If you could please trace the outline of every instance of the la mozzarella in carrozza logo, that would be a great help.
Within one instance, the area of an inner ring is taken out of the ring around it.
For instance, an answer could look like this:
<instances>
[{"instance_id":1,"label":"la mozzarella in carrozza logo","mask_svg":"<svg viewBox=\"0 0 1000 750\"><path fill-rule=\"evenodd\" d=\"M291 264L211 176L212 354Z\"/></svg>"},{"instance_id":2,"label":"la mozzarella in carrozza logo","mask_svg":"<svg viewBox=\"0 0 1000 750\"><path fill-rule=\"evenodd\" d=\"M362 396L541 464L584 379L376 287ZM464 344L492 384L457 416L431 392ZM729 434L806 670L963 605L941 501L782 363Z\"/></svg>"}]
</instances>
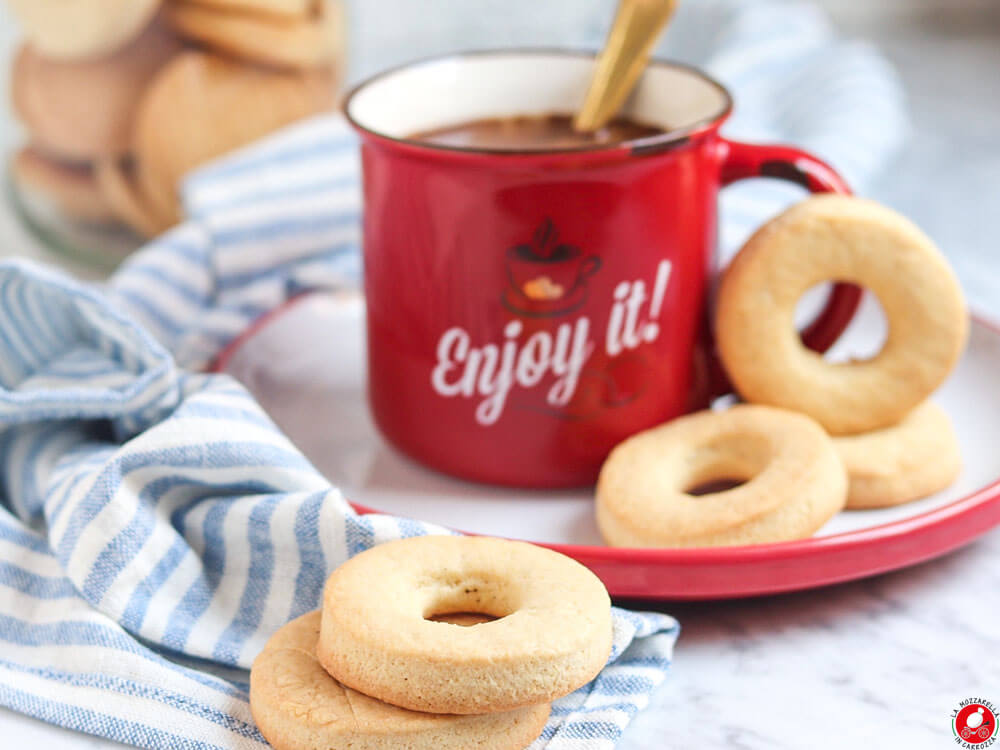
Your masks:
<instances>
[{"instance_id":1,"label":"la mozzarella in carrozza logo","mask_svg":"<svg viewBox=\"0 0 1000 750\"><path fill-rule=\"evenodd\" d=\"M992 746L997 738L997 709L991 702L983 699L976 698L963 700L952 714L952 728L954 735L954 740L960 747L977 750Z\"/></svg>"}]
</instances>

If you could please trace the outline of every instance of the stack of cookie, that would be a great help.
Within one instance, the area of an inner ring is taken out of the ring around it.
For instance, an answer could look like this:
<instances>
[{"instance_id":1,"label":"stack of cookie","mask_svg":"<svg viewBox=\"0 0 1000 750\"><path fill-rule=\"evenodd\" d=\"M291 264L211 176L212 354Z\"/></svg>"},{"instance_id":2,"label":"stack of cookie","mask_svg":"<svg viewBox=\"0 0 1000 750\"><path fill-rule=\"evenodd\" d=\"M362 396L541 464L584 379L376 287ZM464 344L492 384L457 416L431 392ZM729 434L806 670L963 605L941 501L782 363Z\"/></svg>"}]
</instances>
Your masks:
<instances>
[{"instance_id":1,"label":"stack of cookie","mask_svg":"<svg viewBox=\"0 0 1000 750\"><path fill-rule=\"evenodd\" d=\"M295 120L333 106L343 51L344 21L339 0L74 0L8 0L27 38L12 63L11 90L13 108L28 132L29 143L12 156L12 173L19 188L44 198L69 218L92 223L122 222L146 237L157 234L181 220L178 183L193 168Z\"/></svg>"},{"instance_id":2,"label":"stack of cookie","mask_svg":"<svg viewBox=\"0 0 1000 750\"><path fill-rule=\"evenodd\" d=\"M535 741L548 721L550 702L583 686L597 675L610 655L612 636L610 601L602 583L587 568L555 552L524 543L485 538L435 536L406 539L380 545L356 556L333 572L326 585L322 610L302 616L277 631L256 659L251 672L250 704L260 731L277 750L379 750L397 748L412 750L520 750Z\"/></svg>"},{"instance_id":3,"label":"stack of cookie","mask_svg":"<svg viewBox=\"0 0 1000 750\"><path fill-rule=\"evenodd\" d=\"M959 283L943 254L924 233L902 216L873 202L846 196L812 196L765 225L748 241L722 277L716 314L716 337L721 361L737 392L749 404L691 415L630 438L614 450L603 467L597 487L597 522L607 543L618 546L663 547L730 545L786 541L810 536L840 510L888 507L926 497L952 484L962 468L959 445L947 413L928 399L955 368L968 338L968 315ZM888 321L888 336L880 352L871 359L834 364L804 346L793 324L796 303L807 290L824 281L845 281L866 288L879 299ZM699 487L722 479L738 487L702 492Z\"/></svg>"}]
</instances>

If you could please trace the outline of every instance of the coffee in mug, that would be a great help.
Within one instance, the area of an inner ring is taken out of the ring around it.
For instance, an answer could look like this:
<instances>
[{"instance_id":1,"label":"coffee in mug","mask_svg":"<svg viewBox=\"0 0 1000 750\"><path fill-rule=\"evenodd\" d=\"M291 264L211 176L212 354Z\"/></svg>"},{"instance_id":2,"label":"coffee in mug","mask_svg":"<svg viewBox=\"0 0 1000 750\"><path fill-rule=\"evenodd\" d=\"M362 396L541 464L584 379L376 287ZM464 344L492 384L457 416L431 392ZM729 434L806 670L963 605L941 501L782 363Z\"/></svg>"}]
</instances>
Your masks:
<instances>
[{"instance_id":1,"label":"coffee in mug","mask_svg":"<svg viewBox=\"0 0 1000 750\"><path fill-rule=\"evenodd\" d=\"M579 132L574 129L572 116L558 114L548 114L539 116L514 116L483 119L416 133L410 136L413 140L441 146L507 151L544 151L554 149L588 148L597 145L610 145L640 140L663 134L665 129L656 125L649 125L622 117L616 118L595 132Z\"/></svg>"}]
</instances>

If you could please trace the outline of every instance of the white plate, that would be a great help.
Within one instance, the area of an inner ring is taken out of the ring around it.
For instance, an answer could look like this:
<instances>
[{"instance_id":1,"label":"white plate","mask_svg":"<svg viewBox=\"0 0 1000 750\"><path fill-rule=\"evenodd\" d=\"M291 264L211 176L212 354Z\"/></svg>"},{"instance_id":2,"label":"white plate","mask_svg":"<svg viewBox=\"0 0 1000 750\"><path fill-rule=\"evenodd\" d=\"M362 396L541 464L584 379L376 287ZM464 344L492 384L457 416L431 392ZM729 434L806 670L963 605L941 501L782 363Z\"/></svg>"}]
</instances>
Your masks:
<instances>
[{"instance_id":1,"label":"white plate","mask_svg":"<svg viewBox=\"0 0 1000 750\"><path fill-rule=\"evenodd\" d=\"M360 296L333 297L314 295L299 300L267 320L235 347L227 358L226 369L248 386L264 407L330 481L341 487L352 501L390 513L406 515L468 531L552 543L601 545L593 516L591 491L530 491L473 484L441 475L404 457L381 438L370 417L365 398L364 309ZM923 500L888 509L842 512L817 533L817 537L872 527L921 514L950 503L1000 478L1000 392L995 386L1000 367L1000 333L983 322L973 322L969 348L955 373L935 397L954 418L966 465L960 479L948 490ZM867 295L857 318L829 355L835 360L870 355L884 337L885 324L877 304Z\"/></svg>"}]
</instances>

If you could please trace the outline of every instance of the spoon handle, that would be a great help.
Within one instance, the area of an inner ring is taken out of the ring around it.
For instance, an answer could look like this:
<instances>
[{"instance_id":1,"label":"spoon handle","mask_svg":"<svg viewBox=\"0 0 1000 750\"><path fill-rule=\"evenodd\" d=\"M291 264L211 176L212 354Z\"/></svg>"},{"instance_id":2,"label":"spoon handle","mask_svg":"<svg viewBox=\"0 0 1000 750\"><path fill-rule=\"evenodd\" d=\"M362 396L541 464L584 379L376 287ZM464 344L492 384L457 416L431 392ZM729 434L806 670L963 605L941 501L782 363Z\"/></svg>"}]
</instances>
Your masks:
<instances>
[{"instance_id":1,"label":"spoon handle","mask_svg":"<svg viewBox=\"0 0 1000 750\"><path fill-rule=\"evenodd\" d=\"M676 8L677 0L621 0L615 20L603 50L598 58L594 75L584 103L573 123L577 132L593 132L607 124L619 110L634 87L646 66L654 44Z\"/></svg>"}]
</instances>

